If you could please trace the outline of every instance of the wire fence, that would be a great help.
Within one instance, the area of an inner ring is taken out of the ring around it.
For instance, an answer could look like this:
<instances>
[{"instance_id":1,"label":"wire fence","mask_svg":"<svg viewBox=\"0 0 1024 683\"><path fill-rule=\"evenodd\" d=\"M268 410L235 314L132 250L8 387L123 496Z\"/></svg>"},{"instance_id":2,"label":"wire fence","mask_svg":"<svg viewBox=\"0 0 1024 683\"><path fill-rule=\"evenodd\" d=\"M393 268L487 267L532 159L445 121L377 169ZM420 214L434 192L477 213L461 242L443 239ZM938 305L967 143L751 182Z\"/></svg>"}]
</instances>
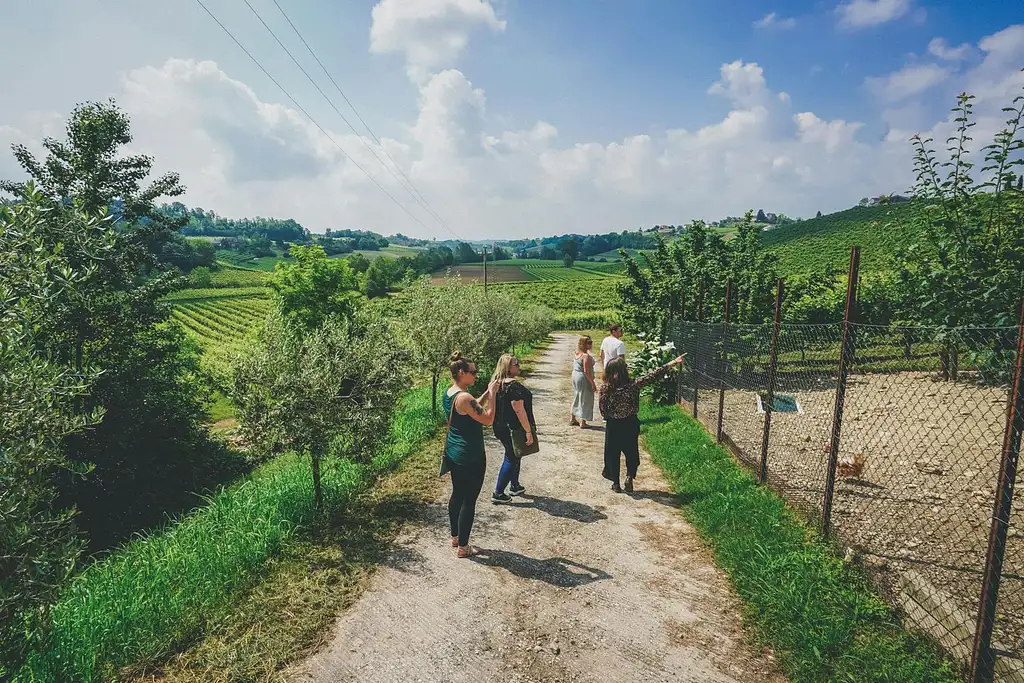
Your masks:
<instances>
[{"instance_id":1,"label":"wire fence","mask_svg":"<svg viewBox=\"0 0 1024 683\"><path fill-rule=\"evenodd\" d=\"M908 626L922 631L963 665L966 681L1024 681L1024 499L1012 498L1022 426L1020 379L1017 375L1019 328L955 329L863 325L848 321L819 325L780 324L750 325L680 322L669 325L669 337L688 357L677 388L683 405L746 466L835 543L838 551L863 566L881 593L901 612Z\"/></svg>"}]
</instances>

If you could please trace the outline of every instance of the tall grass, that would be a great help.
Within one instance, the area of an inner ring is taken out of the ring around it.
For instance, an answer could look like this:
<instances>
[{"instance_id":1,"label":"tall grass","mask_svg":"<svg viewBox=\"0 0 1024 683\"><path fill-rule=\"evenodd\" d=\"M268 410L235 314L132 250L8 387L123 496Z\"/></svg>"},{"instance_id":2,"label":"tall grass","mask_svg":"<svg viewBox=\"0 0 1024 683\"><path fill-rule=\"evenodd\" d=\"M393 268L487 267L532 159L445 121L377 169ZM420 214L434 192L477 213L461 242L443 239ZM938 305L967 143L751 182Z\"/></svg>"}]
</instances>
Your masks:
<instances>
[{"instance_id":1,"label":"tall grass","mask_svg":"<svg viewBox=\"0 0 1024 683\"><path fill-rule=\"evenodd\" d=\"M793 683L832 682L952 683L957 680L952 666L925 638L905 632L890 607L872 591L868 581L856 568L848 566L769 489L760 485L708 436L701 426L675 406L656 406L646 402L641 411L646 446L682 500L684 512L714 552L716 563L729 574L761 639L772 648Z\"/></svg>"},{"instance_id":2,"label":"tall grass","mask_svg":"<svg viewBox=\"0 0 1024 683\"><path fill-rule=\"evenodd\" d=\"M36 682L91 681L114 679L122 667L158 660L203 630L205 622L229 602L233 593L255 580L264 564L315 517L309 459L290 454L270 462L239 483L210 498L208 505L161 531L139 539L82 572L70 584L53 610L53 631L49 648L34 653L16 680ZM430 413L430 387L413 389L402 397L387 446L375 455L370 466L361 466L348 460L332 459L325 464L322 483L328 509L336 509L380 472L393 468L434 433L437 425Z\"/></svg>"}]
</instances>

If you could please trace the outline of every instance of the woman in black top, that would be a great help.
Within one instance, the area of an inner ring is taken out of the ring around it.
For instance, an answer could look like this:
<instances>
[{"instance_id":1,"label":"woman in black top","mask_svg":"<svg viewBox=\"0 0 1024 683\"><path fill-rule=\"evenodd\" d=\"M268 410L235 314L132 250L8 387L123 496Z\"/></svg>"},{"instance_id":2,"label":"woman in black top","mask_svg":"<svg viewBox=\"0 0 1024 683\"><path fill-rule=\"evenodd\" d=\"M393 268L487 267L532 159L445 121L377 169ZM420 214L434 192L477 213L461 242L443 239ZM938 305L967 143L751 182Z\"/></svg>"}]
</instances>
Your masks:
<instances>
[{"instance_id":1,"label":"woman in black top","mask_svg":"<svg viewBox=\"0 0 1024 683\"><path fill-rule=\"evenodd\" d=\"M640 390L663 375L671 368L683 362L683 354L641 378L631 382L624 357L618 357L608 363L604 372L604 380L599 401L599 409L606 422L603 477L613 482L612 490L618 493L623 490L620 484L620 453L625 456L627 474L624 487L627 492L633 491L633 482L639 466L639 455L638 438L641 430L638 416Z\"/></svg>"},{"instance_id":2,"label":"woman in black top","mask_svg":"<svg viewBox=\"0 0 1024 683\"><path fill-rule=\"evenodd\" d=\"M532 445L536 428L532 408L532 394L523 384L515 379L520 373L519 360L511 354L504 354L499 359L492 380L492 386L497 382L496 414L493 426L495 436L504 447L504 460L499 473L492 499L492 504L511 502L511 496L504 491L508 486L512 495L521 495L526 491L519 480L521 461L515 454L511 435L513 428L526 431L526 445Z\"/></svg>"}]
</instances>

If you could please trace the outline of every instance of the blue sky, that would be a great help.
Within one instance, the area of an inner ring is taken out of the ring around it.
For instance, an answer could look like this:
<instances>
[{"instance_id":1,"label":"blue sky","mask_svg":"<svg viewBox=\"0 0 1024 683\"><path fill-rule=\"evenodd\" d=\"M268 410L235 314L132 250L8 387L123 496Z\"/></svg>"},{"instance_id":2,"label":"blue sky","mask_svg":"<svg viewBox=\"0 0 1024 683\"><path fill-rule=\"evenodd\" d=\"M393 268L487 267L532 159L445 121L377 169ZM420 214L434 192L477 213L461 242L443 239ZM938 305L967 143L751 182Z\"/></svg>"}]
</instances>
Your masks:
<instances>
[{"instance_id":1,"label":"blue sky","mask_svg":"<svg viewBox=\"0 0 1024 683\"><path fill-rule=\"evenodd\" d=\"M38 0L5 8L6 35L0 53L7 81L0 93L0 143L23 142L35 148L43 135L59 133L61 122L77 101L115 96L132 117L136 149L152 154L161 170L177 169L190 189L184 201L234 215L293 216L315 231L346 227L438 237L508 238L552 232L613 230L734 215L753 207L800 216L845 208L864 196L906 189L912 182L908 135L922 130L941 138L955 94L964 88L978 92L979 140L997 130L1004 106L1024 87L1024 6L1016 0L870 0L707 3L652 0L278 0L385 146L353 133L301 74L241 0L203 0L346 152L342 154L221 31L195 0ZM270 0L249 0L353 123L359 126ZM432 211L423 208L403 186L407 175ZM393 202L345 157L347 153L392 196ZM0 175L17 174L9 156L0 156Z\"/></svg>"}]
</instances>

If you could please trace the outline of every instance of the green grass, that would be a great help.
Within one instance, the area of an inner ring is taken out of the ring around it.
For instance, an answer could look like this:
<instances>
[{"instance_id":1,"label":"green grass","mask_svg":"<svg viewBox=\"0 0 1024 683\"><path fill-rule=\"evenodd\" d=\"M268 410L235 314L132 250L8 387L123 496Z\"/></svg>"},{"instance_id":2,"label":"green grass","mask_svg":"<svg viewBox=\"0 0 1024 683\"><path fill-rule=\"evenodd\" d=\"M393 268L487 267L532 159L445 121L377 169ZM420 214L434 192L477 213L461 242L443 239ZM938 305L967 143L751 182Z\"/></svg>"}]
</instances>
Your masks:
<instances>
[{"instance_id":1,"label":"green grass","mask_svg":"<svg viewBox=\"0 0 1024 683\"><path fill-rule=\"evenodd\" d=\"M761 233L762 244L776 254L782 275L813 271L830 262L844 272L848 266L850 246L861 246L861 271L879 270L885 267L885 259L898 248L909 244L916 237L910 222L921 209L917 202L900 204L869 207L857 207L825 216L783 226Z\"/></svg>"},{"instance_id":2,"label":"green grass","mask_svg":"<svg viewBox=\"0 0 1024 683\"><path fill-rule=\"evenodd\" d=\"M760 485L708 436L701 426L675 406L655 406L646 401L641 412L645 444L683 503L683 511L714 552L716 563L727 573L747 607L747 616L760 639L771 648L793 683L832 682L867 683L955 683L953 666L923 637L904 632L891 608L871 590L870 584L857 568L848 566L769 489Z\"/></svg>"},{"instance_id":3,"label":"green grass","mask_svg":"<svg viewBox=\"0 0 1024 683\"><path fill-rule=\"evenodd\" d=\"M216 259L224 261L236 266L244 268L269 272L273 271L277 262L289 260L284 258L283 251L275 248L275 255L255 258L250 255L230 250L216 250Z\"/></svg>"},{"instance_id":4,"label":"green grass","mask_svg":"<svg viewBox=\"0 0 1024 683\"><path fill-rule=\"evenodd\" d=\"M356 250L351 253L359 253L372 260L378 256L384 256L388 258L396 259L400 257L414 257L422 251L420 248L397 245L389 245L388 247L378 250ZM338 257L348 256L348 254L342 254Z\"/></svg>"},{"instance_id":5,"label":"green grass","mask_svg":"<svg viewBox=\"0 0 1024 683\"><path fill-rule=\"evenodd\" d=\"M227 262L218 262L218 269L211 272L210 288L240 288L266 286L270 279L270 274L264 271L250 269L233 265Z\"/></svg>"},{"instance_id":6,"label":"green grass","mask_svg":"<svg viewBox=\"0 0 1024 683\"><path fill-rule=\"evenodd\" d=\"M580 267L567 268L563 265L557 267L530 265L528 266L522 266L521 269L535 280L544 281L558 281L581 280L609 277L606 273Z\"/></svg>"},{"instance_id":7,"label":"green grass","mask_svg":"<svg viewBox=\"0 0 1024 683\"><path fill-rule=\"evenodd\" d=\"M136 670L157 665L174 651L197 640L211 625L224 622L224 612L232 613L231 599L254 584L270 560L307 535L314 516L309 459L287 454L258 469L253 475L212 497L208 505L162 531L137 540L74 577L53 610L54 632L50 648L33 654L17 681L89 681L121 679L126 666ZM435 433L438 426L430 411L430 387L413 389L404 396L391 430L389 444L373 457L371 466L361 466L346 460L332 460L325 464L323 484L329 510L337 514L378 475L393 469Z\"/></svg>"}]
</instances>

